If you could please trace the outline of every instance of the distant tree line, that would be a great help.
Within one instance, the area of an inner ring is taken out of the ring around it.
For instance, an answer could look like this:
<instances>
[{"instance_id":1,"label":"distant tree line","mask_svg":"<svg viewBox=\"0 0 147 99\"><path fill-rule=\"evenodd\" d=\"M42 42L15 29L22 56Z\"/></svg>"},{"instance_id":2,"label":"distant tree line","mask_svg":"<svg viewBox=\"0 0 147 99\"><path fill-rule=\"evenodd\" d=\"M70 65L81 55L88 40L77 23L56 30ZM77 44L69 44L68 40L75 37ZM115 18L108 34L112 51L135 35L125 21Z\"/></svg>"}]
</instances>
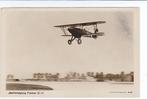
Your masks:
<instances>
[{"instance_id":1,"label":"distant tree line","mask_svg":"<svg viewBox=\"0 0 147 99\"><path fill-rule=\"evenodd\" d=\"M53 74L51 73L34 73L33 75L33 79L37 80L41 80L56 81L69 81L73 80L78 81L78 80L80 81L84 80L84 81L89 79L87 78L91 78L96 80L94 81L116 81L127 82L125 81L130 82L134 82L134 72L131 72L126 74L123 72L122 72L119 74L115 74L109 73L105 74L102 72L98 73L100 72L93 73L95 72L88 72L84 74L85 73L71 72L69 73L67 73L64 77L60 77L60 73Z\"/></svg>"},{"instance_id":2,"label":"distant tree line","mask_svg":"<svg viewBox=\"0 0 147 99\"><path fill-rule=\"evenodd\" d=\"M118 74L108 73L104 74L103 72L90 72L82 73L74 72L70 72L65 74L63 75L65 76L61 76L61 74L59 73L33 73L33 77L31 78L26 79L24 80L37 81L95 81L99 82L108 81L126 82L134 82L134 72L126 73L122 72ZM7 81L20 81L20 79L14 77L14 75L10 74L8 74L7 77Z\"/></svg>"}]
</instances>

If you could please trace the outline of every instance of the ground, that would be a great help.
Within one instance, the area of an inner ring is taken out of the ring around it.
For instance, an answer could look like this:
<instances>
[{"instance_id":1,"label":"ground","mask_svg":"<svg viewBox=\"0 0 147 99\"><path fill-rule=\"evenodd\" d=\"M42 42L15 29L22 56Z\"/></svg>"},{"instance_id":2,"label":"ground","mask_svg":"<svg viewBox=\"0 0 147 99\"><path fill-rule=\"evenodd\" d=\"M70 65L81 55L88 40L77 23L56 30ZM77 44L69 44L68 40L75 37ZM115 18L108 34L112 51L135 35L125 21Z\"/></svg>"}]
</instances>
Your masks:
<instances>
[{"instance_id":1,"label":"ground","mask_svg":"<svg viewBox=\"0 0 147 99\"><path fill-rule=\"evenodd\" d=\"M7 83L6 88L6 90L53 90L53 89L47 86L40 85L28 84L12 83Z\"/></svg>"}]
</instances>

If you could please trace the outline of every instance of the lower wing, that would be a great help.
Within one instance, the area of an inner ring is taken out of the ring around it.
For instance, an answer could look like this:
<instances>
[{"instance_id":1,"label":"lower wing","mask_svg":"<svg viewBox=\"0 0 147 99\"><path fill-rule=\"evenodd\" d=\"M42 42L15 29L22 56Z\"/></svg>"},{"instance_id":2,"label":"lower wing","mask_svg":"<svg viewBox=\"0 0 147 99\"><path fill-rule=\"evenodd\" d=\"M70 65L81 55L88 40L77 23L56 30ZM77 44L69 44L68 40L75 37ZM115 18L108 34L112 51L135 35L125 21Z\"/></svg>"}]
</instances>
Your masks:
<instances>
[{"instance_id":1,"label":"lower wing","mask_svg":"<svg viewBox=\"0 0 147 99\"><path fill-rule=\"evenodd\" d=\"M88 37L92 38L94 36L104 36L104 32L100 32L98 33L94 33L83 35L83 37Z\"/></svg>"},{"instance_id":2,"label":"lower wing","mask_svg":"<svg viewBox=\"0 0 147 99\"><path fill-rule=\"evenodd\" d=\"M60 35L63 36L73 36L71 35Z\"/></svg>"}]
</instances>

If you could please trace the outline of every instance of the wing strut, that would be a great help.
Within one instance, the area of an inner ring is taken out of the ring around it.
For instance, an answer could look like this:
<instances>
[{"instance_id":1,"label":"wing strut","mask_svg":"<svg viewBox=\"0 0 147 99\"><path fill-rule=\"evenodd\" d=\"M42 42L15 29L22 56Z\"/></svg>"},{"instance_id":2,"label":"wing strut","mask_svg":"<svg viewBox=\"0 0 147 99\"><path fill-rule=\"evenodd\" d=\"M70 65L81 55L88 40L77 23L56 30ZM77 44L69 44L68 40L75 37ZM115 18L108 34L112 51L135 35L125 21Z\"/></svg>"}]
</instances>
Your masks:
<instances>
[{"instance_id":1,"label":"wing strut","mask_svg":"<svg viewBox=\"0 0 147 99\"><path fill-rule=\"evenodd\" d=\"M66 32L64 27L61 27L61 29L66 36Z\"/></svg>"},{"instance_id":2,"label":"wing strut","mask_svg":"<svg viewBox=\"0 0 147 99\"><path fill-rule=\"evenodd\" d=\"M94 33L97 33L98 32L98 28L97 25L99 24L95 24L94 27Z\"/></svg>"}]
</instances>

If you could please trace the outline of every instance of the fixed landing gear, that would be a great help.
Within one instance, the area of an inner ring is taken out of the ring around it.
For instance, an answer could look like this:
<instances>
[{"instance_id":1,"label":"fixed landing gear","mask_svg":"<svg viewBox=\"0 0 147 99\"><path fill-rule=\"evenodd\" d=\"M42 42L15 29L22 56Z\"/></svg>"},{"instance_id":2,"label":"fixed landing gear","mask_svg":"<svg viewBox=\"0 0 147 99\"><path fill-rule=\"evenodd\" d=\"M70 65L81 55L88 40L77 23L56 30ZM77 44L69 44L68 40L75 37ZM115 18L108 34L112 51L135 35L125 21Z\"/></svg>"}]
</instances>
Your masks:
<instances>
[{"instance_id":1,"label":"fixed landing gear","mask_svg":"<svg viewBox=\"0 0 147 99\"><path fill-rule=\"evenodd\" d=\"M81 44L82 42L81 38L80 40L79 38L77 41L78 44Z\"/></svg>"},{"instance_id":2,"label":"fixed landing gear","mask_svg":"<svg viewBox=\"0 0 147 99\"><path fill-rule=\"evenodd\" d=\"M75 39L75 37L71 37L71 38L72 39L68 40L68 43L70 46ZM80 44L82 43L82 40L79 38L77 38L77 43Z\"/></svg>"},{"instance_id":3,"label":"fixed landing gear","mask_svg":"<svg viewBox=\"0 0 147 99\"><path fill-rule=\"evenodd\" d=\"M68 44L71 45L72 44L72 40L68 40Z\"/></svg>"},{"instance_id":4,"label":"fixed landing gear","mask_svg":"<svg viewBox=\"0 0 147 99\"><path fill-rule=\"evenodd\" d=\"M69 41L68 39L68 44L71 45L72 43L73 40L74 42L75 38L73 35Z\"/></svg>"}]
</instances>

